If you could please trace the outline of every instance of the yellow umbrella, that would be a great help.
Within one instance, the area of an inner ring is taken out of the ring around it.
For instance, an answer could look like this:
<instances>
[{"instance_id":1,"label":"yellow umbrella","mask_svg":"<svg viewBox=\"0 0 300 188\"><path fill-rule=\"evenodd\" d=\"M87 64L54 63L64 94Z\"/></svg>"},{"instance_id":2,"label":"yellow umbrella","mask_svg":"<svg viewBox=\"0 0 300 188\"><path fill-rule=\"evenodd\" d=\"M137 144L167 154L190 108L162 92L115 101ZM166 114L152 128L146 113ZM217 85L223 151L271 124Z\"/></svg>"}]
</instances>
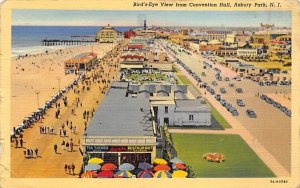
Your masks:
<instances>
[{"instance_id":1,"label":"yellow umbrella","mask_svg":"<svg viewBox=\"0 0 300 188\"><path fill-rule=\"evenodd\" d=\"M172 174L172 177L175 178L186 178L188 174L186 171L180 170L176 170L178 171L174 171Z\"/></svg>"},{"instance_id":2,"label":"yellow umbrella","mask_svg":"<svg viewBox=\"0 0 300 188\"><path fill-rule=\"evenodd\" d=\"M161 158L155 158L154 161L155 164L167 164L169 163L165 160Z\"/></svg>"},{"instance_id":3,"label":"yellow umbrella","mask_svg":"<svg viewBox=\"0 0 300 188\"><path fill-rule=\"evenodd\" d=\"M92 158L90 159L89 159L88 163L90 164L94 163L95 164L100 164L104 162L101 158Z\"/></svg>"}]
</instances>

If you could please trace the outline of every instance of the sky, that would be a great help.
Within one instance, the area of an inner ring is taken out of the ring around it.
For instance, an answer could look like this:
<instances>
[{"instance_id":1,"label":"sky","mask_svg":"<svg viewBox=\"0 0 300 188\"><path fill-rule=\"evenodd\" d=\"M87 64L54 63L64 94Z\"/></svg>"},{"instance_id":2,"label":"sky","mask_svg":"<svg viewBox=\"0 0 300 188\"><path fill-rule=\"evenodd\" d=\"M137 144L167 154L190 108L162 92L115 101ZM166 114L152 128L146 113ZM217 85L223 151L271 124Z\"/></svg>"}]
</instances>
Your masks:
<instances>
[{"instance_id":1,"label":"sky","mask_svg":"<svg viewBox=\"0 0 300 188\"><path fill-rule=\"evenodd\" d=\"M12 18L13 25L37 25L70 26L101 26L109 24L113 26L141 26L145 17L147 20L147 25L162 26L221 26L225 27L236 26L236 27L259 26L261 22L264 23L271 23L281 27L291 27L291 12L287 11L104 11L60 10L13 10Z\"/></svg>"}]
</instances>

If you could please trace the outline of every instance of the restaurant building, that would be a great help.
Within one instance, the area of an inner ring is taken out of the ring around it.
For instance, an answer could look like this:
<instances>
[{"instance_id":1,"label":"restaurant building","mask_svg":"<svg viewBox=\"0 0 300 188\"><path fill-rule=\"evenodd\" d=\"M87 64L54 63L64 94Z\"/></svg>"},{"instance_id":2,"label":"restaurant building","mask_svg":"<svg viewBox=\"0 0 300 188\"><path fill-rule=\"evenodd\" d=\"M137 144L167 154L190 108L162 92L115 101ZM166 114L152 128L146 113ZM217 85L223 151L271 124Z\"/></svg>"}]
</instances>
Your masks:
<instances>
[{"instance_id":1,"label":"restaurant building","mask_svg":"<svg viewBox=\"0 0 300 188\"><path fill-rule=\"evenodd\" d=\"M83 53L81 54L76 56L65 61L64 62L64 69L66 74L69 73L79 72L83 72L91 67L96 60L97 59L97 55L93 53Z\"/></svg>"},{"instance_id":2,"label":"restaurant building","mask_svg":"<svg viewBox=\"0 0 300 188\"><path fill-rule=\"evenodd\" d=\"M85 160L94 157L100 157L106 162L113 163L117 165L127 162L137 166L139 162L144 162L153 163L153 160L156 156L156 126L153 120L153 113L149 101L142 97L136 97L128 96L127 90L128 86L128 82L114 82L111 87L107 92L99 109L95 113L92 121L85 131L84 136L83 151L85 155Z\"/></svg>"}]
</instances>

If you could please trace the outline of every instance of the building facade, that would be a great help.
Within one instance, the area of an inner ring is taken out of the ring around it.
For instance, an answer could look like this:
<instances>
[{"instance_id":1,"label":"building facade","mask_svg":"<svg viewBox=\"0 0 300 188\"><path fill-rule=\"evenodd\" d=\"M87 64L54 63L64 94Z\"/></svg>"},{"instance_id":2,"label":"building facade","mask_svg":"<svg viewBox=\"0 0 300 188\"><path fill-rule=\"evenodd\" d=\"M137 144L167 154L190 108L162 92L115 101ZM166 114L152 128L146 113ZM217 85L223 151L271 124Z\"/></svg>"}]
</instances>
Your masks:
<instances>
[{"instance_id":1,"label":"building facade","mask_svg":"<svg viewBox=\"0 0 300 188\"><path fill-rule=\"evenodd\" d=\"M102 43L112 43L117 40L118 36L118 32L112 27L109 24L108 26L104 26L96 35L96 41Z\"/></svg>"}]
</instances>

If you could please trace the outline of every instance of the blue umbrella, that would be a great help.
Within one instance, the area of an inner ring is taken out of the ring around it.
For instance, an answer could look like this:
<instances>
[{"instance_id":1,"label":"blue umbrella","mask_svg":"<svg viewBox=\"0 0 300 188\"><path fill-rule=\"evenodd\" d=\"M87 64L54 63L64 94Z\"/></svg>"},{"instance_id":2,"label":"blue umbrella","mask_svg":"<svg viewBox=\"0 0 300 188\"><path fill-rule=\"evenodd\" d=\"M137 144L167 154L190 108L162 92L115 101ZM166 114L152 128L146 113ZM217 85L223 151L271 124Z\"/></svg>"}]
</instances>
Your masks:
<instances>
[{"instance_id":1,"label":"blue umbrella","mask_svg":"<svg viewBox=\"0 0 300 188\"><path fill-rule=\"evenodd\" d=\"M153 166L148 163L144 162L143 163L139 163L138 168L145 170L151 169L152 167Z\"/></svg>"},{"instance_id":2,"label":"blue umbrella","mask_svg":"<svg viewBox=\"0 0 300 188\"><path fill-rule=\"evenodd\" d=\"M185 164L183 161L176 157L175 157L169 161L172 163L178 163Z\"/></svg>"},{"instance_id":3,"label":"blue umbrella","mask_svg":"<svg viewBox=\"0 0 300 188\"><path fill-rule=\"evenodd\" d=\"M86 165L84 169L86 170L84 171L89 171L90 170L95 171L100 169L101 167L101 165L97 164L90 164Z\"/></svg>"},{"instance_id":4,"label":"blue umbrella","mask_svg":"<svg viewBox=\"0 0 300 188\"><path fill-rule=\"evenodd\" d=\"M135 168L132 164L128 163L124 163L119 166L119 170L122 170L127 171L125 170L130 171L135 169Z\"/></svg>"}]
</instances>

